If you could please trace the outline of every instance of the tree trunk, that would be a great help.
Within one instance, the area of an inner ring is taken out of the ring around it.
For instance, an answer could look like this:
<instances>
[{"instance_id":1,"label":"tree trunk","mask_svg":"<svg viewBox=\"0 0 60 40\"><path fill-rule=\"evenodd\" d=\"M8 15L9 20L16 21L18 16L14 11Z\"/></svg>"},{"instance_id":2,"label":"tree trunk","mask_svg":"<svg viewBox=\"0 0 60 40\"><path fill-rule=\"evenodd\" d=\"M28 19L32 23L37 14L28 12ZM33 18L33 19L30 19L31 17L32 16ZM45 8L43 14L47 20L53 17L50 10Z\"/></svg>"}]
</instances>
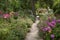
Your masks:
<instances>
[{"instance_id":1,"label":"tree trunk","mask_svg":"<svg viewBox=\"0 0 60 40\"><path fill-rule=\"evenodd\" d=\"M36 17L35 8L35 0L31 0L31 5L34 17Z\"/></svg>"}]
</instances>

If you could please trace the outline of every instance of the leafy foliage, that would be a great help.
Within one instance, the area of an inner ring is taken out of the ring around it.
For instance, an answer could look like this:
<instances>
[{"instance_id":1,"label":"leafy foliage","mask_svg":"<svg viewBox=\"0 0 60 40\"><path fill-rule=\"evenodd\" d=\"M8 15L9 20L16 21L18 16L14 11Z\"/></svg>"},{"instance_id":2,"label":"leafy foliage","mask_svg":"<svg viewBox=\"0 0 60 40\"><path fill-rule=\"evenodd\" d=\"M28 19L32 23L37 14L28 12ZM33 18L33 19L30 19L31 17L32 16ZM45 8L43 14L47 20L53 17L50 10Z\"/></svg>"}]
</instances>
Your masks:
<instances>
[{"instance_id":1,"label":"leafy foliage","mask_svg":"<svg viewBox=\"0 0 60 40\"><path fill-rule=\"evenodd\" d=\"M25 37L27 32L29 31L30 26L33 22L35 20L34 17L35 19L34 15L36 15L35 11L37 11L35 10L41 8L45 8L49 7L53 9L55 11L53 12L59 14L60 12L60 0L0 0L0 40L24 40ZM60 33L56 32L55 31L60 29L59 25L60 27L60 25L57 24L58 28L53 29L53 33L55 34L57 39L58 39L58 38L60 34ZM47 34L46 36L46 40L49 40L50 38L50 34ZM10 12L14 11L12 12L19 12L17 13L13 13L12 17L10 14ZM8 15L6 16L7 15L3 16L5 13L8 14ZM30 12L28 11L31 10ZM9 15L10 15L10 17L8 16ZM1 12L2 10L2 14ZM31 11L32 11L32 12L31 13ZM33 16L32 17L32 15L33 15ZM42 32L42 34L43 34L43 33ZM58 35L57 36L57 34L58 34Z\"/></svg>"}]
</instances>

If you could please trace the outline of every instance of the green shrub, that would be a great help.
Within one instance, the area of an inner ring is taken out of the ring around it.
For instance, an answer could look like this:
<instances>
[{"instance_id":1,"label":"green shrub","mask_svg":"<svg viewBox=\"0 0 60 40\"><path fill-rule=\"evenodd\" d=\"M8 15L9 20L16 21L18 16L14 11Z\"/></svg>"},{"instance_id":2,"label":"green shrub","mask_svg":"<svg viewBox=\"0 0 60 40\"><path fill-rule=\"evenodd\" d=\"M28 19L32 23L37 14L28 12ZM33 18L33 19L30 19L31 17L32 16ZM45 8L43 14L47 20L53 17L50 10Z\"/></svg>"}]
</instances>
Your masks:
<instances>
[{"instance_id":1,"label":"green shrub","mask_svg":"<svg viewBox=\"0 0 60 40\"><path fill-rule=\"evenodd\" d=\"M7 20L4 19L3 20L0 20L0 40L24 40L25 37L27 33L30 30L28 28L30 28L31 25L33 23L31 19L27 18L25 20L24 18L20 18L20 17L16 20L14 18L11 17L10 20L11 22L7 22ZM3 20L4 20L4 21Z\"/></svg>"}]
</instances>

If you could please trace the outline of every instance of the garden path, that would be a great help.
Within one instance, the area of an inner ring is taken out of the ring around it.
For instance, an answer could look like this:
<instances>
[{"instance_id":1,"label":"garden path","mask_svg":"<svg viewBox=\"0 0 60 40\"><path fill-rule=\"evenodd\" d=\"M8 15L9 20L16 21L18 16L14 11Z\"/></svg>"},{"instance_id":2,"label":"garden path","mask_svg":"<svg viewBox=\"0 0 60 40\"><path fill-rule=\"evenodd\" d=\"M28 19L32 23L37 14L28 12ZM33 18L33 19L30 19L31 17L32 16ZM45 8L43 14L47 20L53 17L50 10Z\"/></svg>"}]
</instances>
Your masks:
<instances>
[{"instance_id":1,"label":"garden path","mask_svg":"<svg viewBox=\"0 0 60 40\"><path fill-rule=\"evenodd\" d=\"M38 32L39 30L37 26L39 22L39 21L40 20L36 19L35 23L32 24L31 28L29 33L27 33L25 40L43 40L39 38Z\"/></svg>"}]
</instances>

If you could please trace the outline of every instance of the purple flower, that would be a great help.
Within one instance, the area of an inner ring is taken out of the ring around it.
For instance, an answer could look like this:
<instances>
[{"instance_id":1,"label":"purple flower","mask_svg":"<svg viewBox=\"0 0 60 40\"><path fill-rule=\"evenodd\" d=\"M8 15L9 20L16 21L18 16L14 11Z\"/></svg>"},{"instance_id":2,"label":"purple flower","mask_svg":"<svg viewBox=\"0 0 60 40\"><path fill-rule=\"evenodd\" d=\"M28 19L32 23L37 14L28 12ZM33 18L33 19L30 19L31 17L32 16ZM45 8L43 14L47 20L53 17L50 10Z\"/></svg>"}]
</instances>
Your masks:
<instances>
[{"instance_id":1,"label":"purple flower","mask_svg":"<svg viewBox=\"0 0 60 40\"><path fill-rule=\"evenodd\" d=\"M56 22L54 21L52 21L51 24L56 25Z\"/></svg>"},{"instance_id":2,"label":"purple flower","mask_svg":"<svg viewBox=\"0 0 60 40\"><path fill-rule=\"evenodd\" d=\"M51 19L51 17L48 17L49 22Z\"/></svg>"},{"instance_id":3,"label":"purple flower","mask_svg":"<svg viewBox=\"0 0 60 40\"><path fill-rule=\"evenodd\" d=\"M56 19L51 20L55 22L56 22Z\"/></svg>"},{"instance_id":4,"label":"purple flower","mask_svg":"<svg viewBox=\"0 0 60 40\"><path fill-rule=\"evenodd\" d=\"M53 34L51 34L51 38L54 39L55 35Z\"/></svg>"},{"instance_id":5,"label":"purple flower","mask_svg":"<svg viewBox=\"0 0 60 40\"><path fill-rule=\"evenodd\" d=\"M46 31L47 31L47 27L46 29L45 27L41 30Z\"/></svg>"},{"instance_id":6,"label":"purple flower","mask_svg":"<svg viewBox=\"0 0 60 40\"><path fill-rule=\"evenodd\" d=\"M46 31L50 31L52 29L49 27L45 27L41 30Z\"/></svg>"},{"instance_id":7,"label":"purple flower","mask_svg":"<svg viewBox=\"0 0 60 40\"><path fill-rule=\"evenodd\" d=\"M60 23L60 19L56 21L58 22L59 23Z\"/></svg>"},{"instance_id":8,"label":"purple flower","mask_svg":"<svg viewBox=\"0 0 60 40\"><path fill-rule=\"evenodd\" d=\"M53 28L55 27L55 22L51 22L53 23L49 22L47 23L48 25L49 26Z\"/></svg>"}]
</instances>

